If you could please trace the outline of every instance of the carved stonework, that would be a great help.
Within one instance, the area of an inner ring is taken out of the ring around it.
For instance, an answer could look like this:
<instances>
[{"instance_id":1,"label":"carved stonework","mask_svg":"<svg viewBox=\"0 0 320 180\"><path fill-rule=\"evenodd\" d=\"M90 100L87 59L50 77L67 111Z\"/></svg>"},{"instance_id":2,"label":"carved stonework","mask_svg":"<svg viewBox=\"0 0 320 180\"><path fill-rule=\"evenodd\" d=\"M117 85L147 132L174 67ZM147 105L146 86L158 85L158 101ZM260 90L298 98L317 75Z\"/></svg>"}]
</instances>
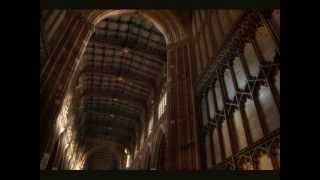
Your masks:
<instances>
[{"instance_id":1,"label":"carved stonework","mask_svg":"<svg viewBox=\"0 0 320 180\"><path fill-rule=\"evenodd\" d=\"M213 70L216 69L218 64L234 58L237 55L242 52L243 47L245 42L249 40L254 38L255 31L260 24L259 23L260 20L256 11L252 10L247 10L249 11L246 11L241 20L234 29L234 31L225 41L222 47L218 53L215 63L209 65L208 71L203 74L199 81L197 85L197 93L201 93L202 90L203 92L203 88L208 86L209 82L212 82L212 79L214 79L215 74L210 73L215 71Z\"/></svg>"}]
</instances>

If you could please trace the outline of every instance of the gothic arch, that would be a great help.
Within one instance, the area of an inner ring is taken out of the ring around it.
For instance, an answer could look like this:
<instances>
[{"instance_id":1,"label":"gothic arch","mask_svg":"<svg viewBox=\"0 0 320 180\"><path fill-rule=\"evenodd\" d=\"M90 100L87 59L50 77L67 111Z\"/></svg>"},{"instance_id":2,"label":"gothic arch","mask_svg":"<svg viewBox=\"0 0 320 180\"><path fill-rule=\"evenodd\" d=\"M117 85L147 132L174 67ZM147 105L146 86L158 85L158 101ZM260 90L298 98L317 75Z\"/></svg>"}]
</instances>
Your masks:
<instances>
[{"instance_id":1,"label":"gothic arch","mask_svg":"<svg viewBox=\"0 0 320 180\"><path fill-rule=\"evenodd\" d=\"M120 158L116 152L117 152L116 150L111 147L113 146L108 146L108 144L102 144L104 145L99 145L95 146L85 153L86 160L85 161L85 166L88 165L88 161L91 159L94 154L98 152L102 152L103 150L103 152L111 154L112 158L113 156L112 160L115 166L117 166L117 168L119 168L120 160Z\"/></svg>"},{"instance_id":2,"label":"gothic arch","mask_svg":"<svg viewBox=\"0 0 320 180\"><path fill-rule=\"evenodd\" d=\"M89 22L93 25L95 25L101 21L101 20L111 16L124 14L136 12L140 13L142 15L151 22L154 23L155 27L164 35L167 44L177 42L184 39L186 35L185 29L181 23L173 12L169 10L163 10L159 11L153 10L96 10L88 12L83 12L82 14L85 18Z\"/></svg>"},{"instance_id":3,"label":"gothic arch","mask_svg":"<svg viewBox=\"0 0 320 180\"><path fill-rule=\"evenodd\" d=\"M139 13L148 20L153 23L158 30L164 35L167 45L175 43L183 40L187 37L187 33L185 29L181 23L173 12L169 10L163 10L159 11L153 10L139 10ZM84 23L90 24L92 28L89 31L87 35L83 41L83 44L80 49L80 54L78 59L80 59L84 52L86 48L94 29L93 28L94 26L104 19L111 16L124 14L136 12L138 10L88 10L86 11L81 11L80 13L85 21Z\"/></svg>"}]
</instances>

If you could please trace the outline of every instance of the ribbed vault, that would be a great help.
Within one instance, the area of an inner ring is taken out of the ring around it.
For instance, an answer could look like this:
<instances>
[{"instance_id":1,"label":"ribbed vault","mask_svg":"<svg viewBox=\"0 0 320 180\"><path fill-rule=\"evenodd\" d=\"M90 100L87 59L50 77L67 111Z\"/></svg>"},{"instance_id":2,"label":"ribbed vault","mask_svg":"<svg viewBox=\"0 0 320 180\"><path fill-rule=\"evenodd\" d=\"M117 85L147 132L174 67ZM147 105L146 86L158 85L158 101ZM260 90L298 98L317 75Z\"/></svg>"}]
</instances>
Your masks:
<instances>
[{"instance_id":1,"label":"ribbed vault","mask_svg":"<svg viewBox=\"0 0 320 180\"><path fill-rule=\"evenodd\" d=\"M135 142L135 138L138 130L143 126L149 102L157 93L162 79L166 73L166 64L167 42L173 40L173 34L168 34L166 22L158 18L163 18L155 11L146 11L123 10L119 11L81 11L82 15L95 25L94 32L91 36L83 55L77 80L77 86L79 90L81 118L84 120L83 129L83 137L97 140L102 139L121 144L122 147L127 147L130 142ZM91 154L87 161L87 166L94 168L112 168L115 166L114 161L118 159L113 156L109 150L102 149ZM93 151L100 143L86 143L86 149ZM165 11L164 15L168 18L172 16L169 12ZM106 162L105 167L101 164L104 160ZM164 22L160 25L157 20Z\"/></svg>"},{"instance_id":2,"label":"ribbed vault","mask_svg":"<svg viewBox=\"0 0 320 180\"><path fill-rule=\"evenodd\" d=\"M77 136L76 144L80 144L76 151L80 152L87 151L84 156L88 167L95 168L99 166L92 165L100 159L111 160L108 167L114 167L111 162L120 160L114 157L115 152L123 152L124 147L132 151L132 143L139 142L142 130L147 126L150 104L154 103L161 90L162 84L166 78L167 64L167 51L171 44L183 40L186 36L182 25L174 12L169 10L64 10L63 12L57 11L47 11L47 26L51 27L52 21L58 21L51 32L53 45L57 44L59 48L51 49L54 54L61 48L69 66L66 71L76 72L65 83L72 82L67 91L73 97L70 109L72 109L72 119L65 114L65 119L71 120L75 119L75 129ZM55 72L47 70L50 64L58 66L66 62L52 63L55 56L51 55L41 72L44 87L49 81ZM70 23L65 31L66 45L57 39L59 31L63 31L63 26ZM102 145L109 148L111 142L121 146L112 152L106 149L94 150ZM44 47L43 34L41 35L41 51ZM59 89L65 88L60 83ZM66 121L66 126L70 123Z\"/></svg>"}]
</instances>

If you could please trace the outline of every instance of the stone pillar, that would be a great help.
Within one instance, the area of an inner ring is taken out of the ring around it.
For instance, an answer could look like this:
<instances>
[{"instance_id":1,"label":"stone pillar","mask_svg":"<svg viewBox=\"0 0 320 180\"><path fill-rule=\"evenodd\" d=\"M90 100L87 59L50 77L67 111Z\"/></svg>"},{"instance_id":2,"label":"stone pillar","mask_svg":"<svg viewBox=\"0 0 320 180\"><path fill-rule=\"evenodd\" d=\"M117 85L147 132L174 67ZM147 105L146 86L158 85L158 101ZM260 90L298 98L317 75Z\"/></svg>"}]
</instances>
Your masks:
<instances>
[{"instance_id":1,"label":"stone pillar","mask_svg":"<svg viewBox=\"0 0 320 180\"><path fill-rule=\"evenodd\" d=\"M167 58L168 64L167 68L168 78L167 101L168 101L167 107L168 127L168 155L167 153L168 158L165 158L169 161L167 163L169 171L170 170L174 170L176 167L176 154L177 149L176 144L177 132L176 128L177 124L176 125L177 115L177 93L176 86L177 76L176 67L177 61L175 49L171 48L173 49L168 49L167 54Z\"/></svg>"},{"instance_id":2,"label":"stone pillar","mask_svg":"<svg viewBox=\"0 0 320 180\"><path fill-rule=\"evenodd\" d=\"M168 50L168 91L167 89L168 97L168 124L169 122L168 131L168 166L169 170L192 170L199 169L199 147L197 139L199 134L196 125L195 102L193 81L191 71L191 61L189 41L184 40L178 43L170 44Z\"/></svg>"},{"instance_id":3,"label":"stone pillar","mask_svg":"<svg viewBox=\"0 0 320 180\"><path fill-rule=\"evenodd\" d=\"M40 158L45 150L49 141L49 139L53 137L53 132L52 125L58 114L62 104L64 96L71 83L73 75L77 69L77 66L84 50L87 42L91 34L92 25L80 17L76 17L75 19L77 27L72 32L68 32L71 38L62 39L62 45L59 49L59 53L55 55L51 55L51 58L56 58L49 61L56 62L46 70L40 77L41 81L40 96L40 132L41 136L40 141ZM68 18L74 18L73 16Z\"/></svg>"}]
</instances>

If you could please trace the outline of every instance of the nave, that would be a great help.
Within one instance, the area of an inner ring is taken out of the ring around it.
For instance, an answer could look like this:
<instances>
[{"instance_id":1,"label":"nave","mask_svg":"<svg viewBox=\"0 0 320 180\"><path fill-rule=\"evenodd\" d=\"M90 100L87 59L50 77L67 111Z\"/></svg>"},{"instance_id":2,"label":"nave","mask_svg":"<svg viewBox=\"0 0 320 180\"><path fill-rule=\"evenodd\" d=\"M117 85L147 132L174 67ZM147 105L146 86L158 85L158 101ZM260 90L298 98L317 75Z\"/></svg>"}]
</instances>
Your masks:
<instances>
[{"instance_id":1,"label":"nave","mask_svg":"<svg viewBox=\"0 0 320 180\"><path fill-rule=\"evenodd\" d=\"M167 10L49 10L41 9L40 28L40 169L53 170L242 170L280 170L280 10L276 9L255 10L251 9Z\"/></svg>"}]
</instances>

